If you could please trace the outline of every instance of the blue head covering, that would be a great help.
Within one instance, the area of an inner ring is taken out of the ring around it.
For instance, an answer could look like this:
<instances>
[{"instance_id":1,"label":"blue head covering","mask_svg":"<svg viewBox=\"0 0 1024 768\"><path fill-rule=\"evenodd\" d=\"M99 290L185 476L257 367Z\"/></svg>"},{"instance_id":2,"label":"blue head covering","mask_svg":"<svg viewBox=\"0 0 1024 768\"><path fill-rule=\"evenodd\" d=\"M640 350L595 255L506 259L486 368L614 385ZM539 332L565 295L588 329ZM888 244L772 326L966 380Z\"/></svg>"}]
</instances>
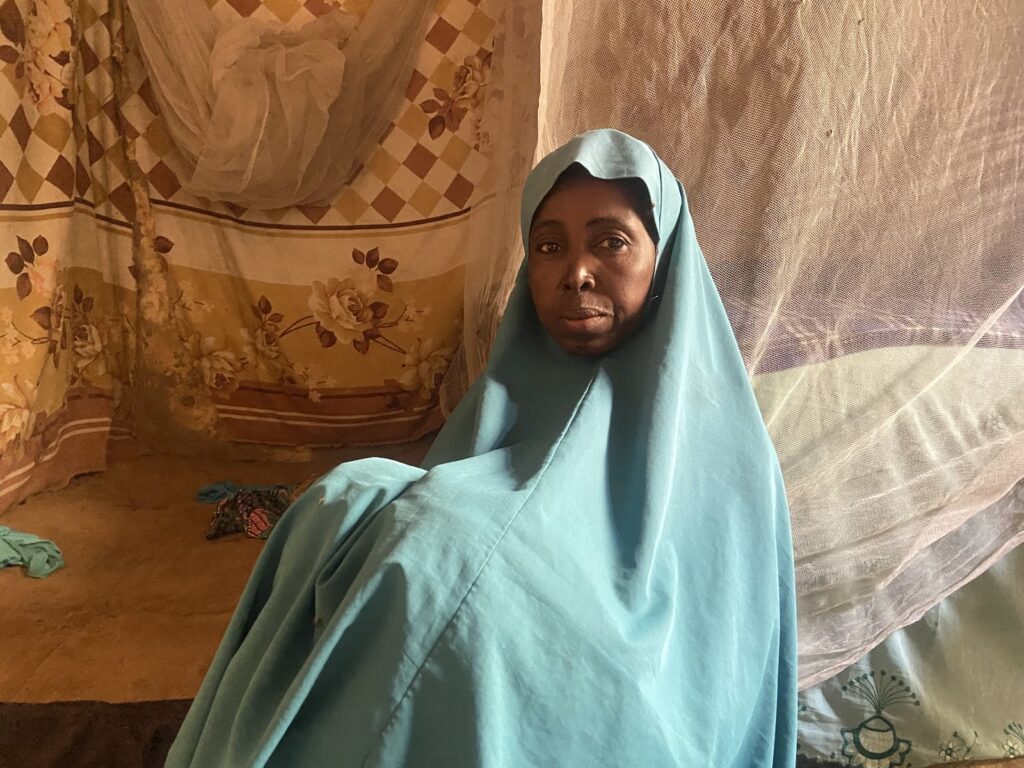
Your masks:
<instances>
[{"instance_id":1,"label":"blue head covering","mask_svg":"<svg viewBox=\"0 0 1024 768\"><path fill-rule=\"evenodd\" d=\"M600 179L641 178L651 196L659 235L658 262L647 319L631 339L602 358L572 357L550 342L533 309L523 264L486 370L441 430L422 470L379 459L344 464L310 488L275 528L167 765L394 766L705 766L747 768L794 765L796 658L793 578L788 516L781 475L720 299L701 255L682 189L650 147L615 130L583 134L543 160L526 181L522 215L525 242L534 213L561 173L575 162Z\"/></svg>"}]
</instances>

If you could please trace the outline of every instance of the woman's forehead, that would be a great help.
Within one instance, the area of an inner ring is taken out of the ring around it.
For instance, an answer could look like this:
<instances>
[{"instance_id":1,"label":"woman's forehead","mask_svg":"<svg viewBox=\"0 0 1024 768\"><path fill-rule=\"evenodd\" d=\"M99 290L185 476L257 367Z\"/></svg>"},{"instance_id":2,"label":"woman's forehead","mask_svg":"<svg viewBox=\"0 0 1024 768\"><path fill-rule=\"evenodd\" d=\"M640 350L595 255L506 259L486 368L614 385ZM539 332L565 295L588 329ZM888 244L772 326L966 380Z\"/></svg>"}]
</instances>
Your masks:
<instances>
[{"instance_id":1,"label":"woman's forehead","mask_svg":"<svg viewBox=\"0 0 1024 768\"><path fill-rule=\"evenodd\" d=\"M574 178L556 185L542 201L535 214L531 225L531 229L555 220L563 220L568 217L577 218L584 216L588 218L599 217L604 213L612 213L624 216L630 213L635 214L636 201L624 186L616 181L588 178Z\"/></svg>"}]
</instances>

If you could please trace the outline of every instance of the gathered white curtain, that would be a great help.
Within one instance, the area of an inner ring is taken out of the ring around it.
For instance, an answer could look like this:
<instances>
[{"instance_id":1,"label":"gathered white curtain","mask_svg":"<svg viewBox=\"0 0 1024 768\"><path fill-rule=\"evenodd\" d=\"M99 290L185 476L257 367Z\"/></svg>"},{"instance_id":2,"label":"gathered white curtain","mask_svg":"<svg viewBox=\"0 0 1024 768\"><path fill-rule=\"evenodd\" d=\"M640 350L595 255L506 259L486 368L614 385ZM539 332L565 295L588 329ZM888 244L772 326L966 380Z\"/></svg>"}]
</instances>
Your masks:
<instances>
[{"instance_id":1,"label":"gathered white curtain","mask_svg":"<svg viewBox=\"0 0 1024 768\"><path fill-rule=\"evenodd\" d=\"M197 196L253 208L270 209L302 204L329 204L376 145L392 119L408 82L432 4L423 0L376 1L361 21L340 6L298 30L288 30L283 24L249 19L221 30L205 0L128 0L144 59L164 120L184 163L181 175L186 191Z\"/></svg>"}]
</instances>

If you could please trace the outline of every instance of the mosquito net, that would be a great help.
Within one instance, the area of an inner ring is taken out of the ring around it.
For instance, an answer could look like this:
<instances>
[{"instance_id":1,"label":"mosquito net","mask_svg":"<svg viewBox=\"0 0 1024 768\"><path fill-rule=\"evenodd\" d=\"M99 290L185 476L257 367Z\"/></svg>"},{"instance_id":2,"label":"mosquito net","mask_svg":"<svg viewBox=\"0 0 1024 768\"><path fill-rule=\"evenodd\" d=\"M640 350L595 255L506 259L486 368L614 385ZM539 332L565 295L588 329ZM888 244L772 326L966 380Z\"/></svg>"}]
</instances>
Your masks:
<instances>
[{"instance_id":1,"label":"mosquito net","mask_svg":"<svg viewBox=\"0 0 1024 768\"><path fill-rule=\"evenodd\" d=\"M375 2L361 19L339 6L296 31L282 24L246 19L221 28L205 0L128 0L143 55L167 128L180 152L183 168L176 169L187 190L194 195L258 209L330 202L375 145L392 118L410 76L431 4L423 2Z\"/></svg>"}]
</instances>

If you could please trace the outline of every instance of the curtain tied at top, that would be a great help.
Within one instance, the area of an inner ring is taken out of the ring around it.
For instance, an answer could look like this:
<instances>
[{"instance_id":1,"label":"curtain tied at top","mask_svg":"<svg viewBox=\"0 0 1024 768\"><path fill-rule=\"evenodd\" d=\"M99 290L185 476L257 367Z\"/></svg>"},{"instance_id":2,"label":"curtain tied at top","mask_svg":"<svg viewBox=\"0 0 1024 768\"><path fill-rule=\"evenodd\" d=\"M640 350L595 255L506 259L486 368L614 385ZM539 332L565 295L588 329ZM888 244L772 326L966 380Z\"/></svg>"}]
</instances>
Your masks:
<instances>
[{"instance_id":1,"label":"curtain tied at top","mask_svg":"<svg viewBox=\"0 0 1024 768\"><path fill-rule=\"evenodd\" d=\"M339 7L295 31L281 24L250 19L221 30L204 0L180 0L171 4L157 0L128 0L141 45L142 55L167 127L184 163L184 189L192 195L263 209L305 204L328 204L380 140L404 93L431 3L378 0L361 20Z\"/></svg>"}]
</instances>

